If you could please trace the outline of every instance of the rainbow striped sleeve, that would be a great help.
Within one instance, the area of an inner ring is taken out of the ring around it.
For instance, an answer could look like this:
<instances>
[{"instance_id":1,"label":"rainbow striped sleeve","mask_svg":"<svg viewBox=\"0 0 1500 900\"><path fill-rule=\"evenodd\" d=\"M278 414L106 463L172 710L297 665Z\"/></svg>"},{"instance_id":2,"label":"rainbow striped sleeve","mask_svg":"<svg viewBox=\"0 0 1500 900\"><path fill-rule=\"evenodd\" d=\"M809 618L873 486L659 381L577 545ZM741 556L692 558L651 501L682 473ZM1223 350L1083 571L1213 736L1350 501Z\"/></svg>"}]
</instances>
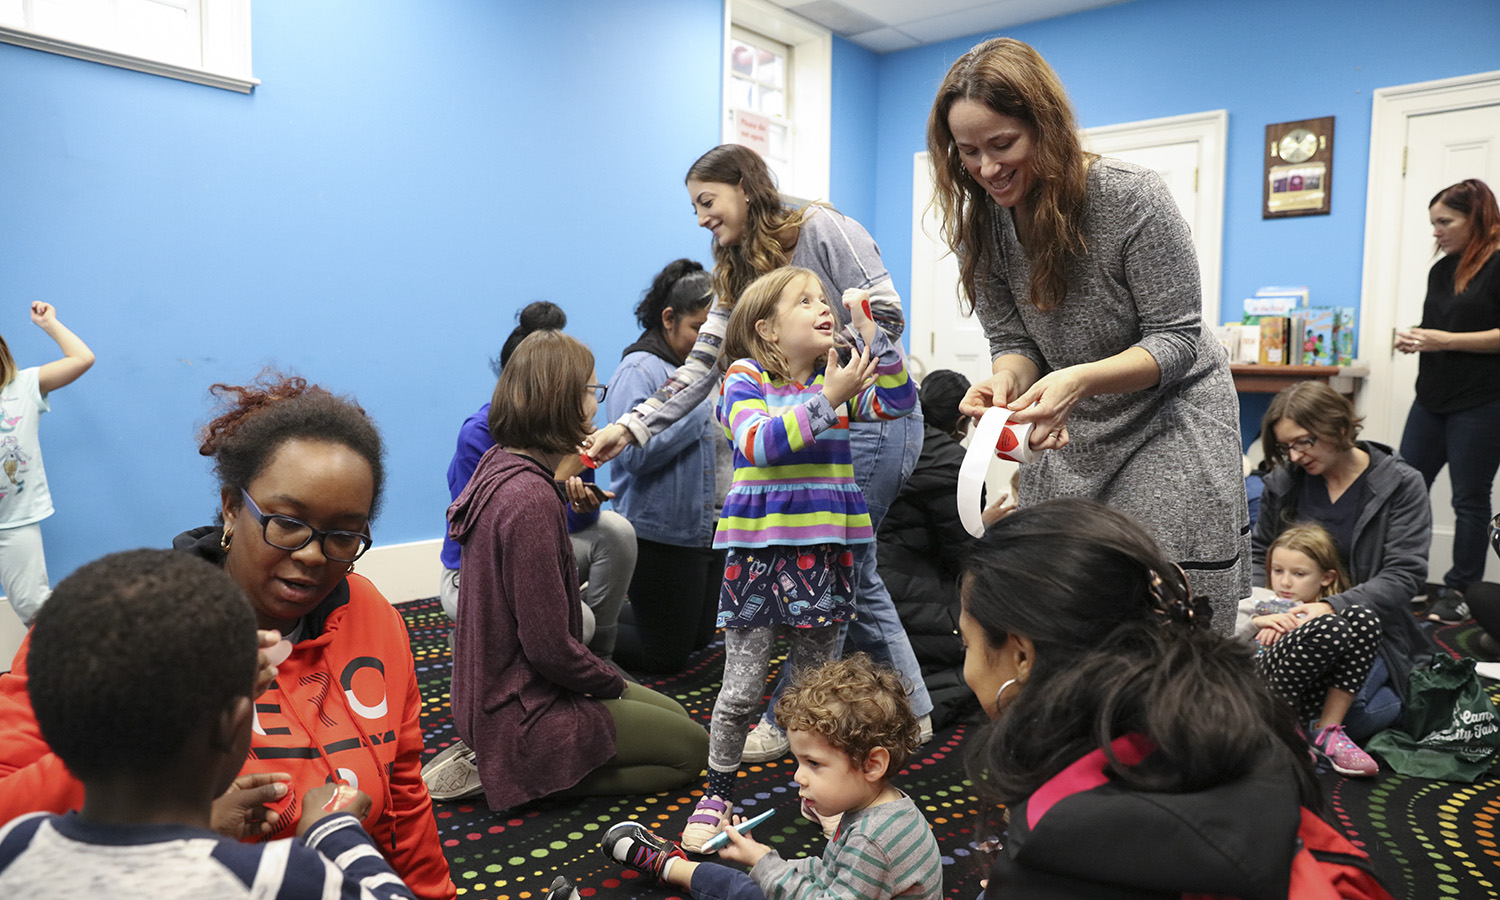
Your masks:
<instances>
[{"instance_id":1,"label":"rainbow striped sleeve","mask_svg":"<svg viewBox=\"0 0 1500 900\"><path fill-rule=\"evenodd\" d=\"M828 426L830 415L818 415L811 407L820 402L827 408L827 400L820 391L802 394L800 386L793 384L777 385L753 359L741 359L731 366L725 376L719 408L720 420L740 454L754 467L773 466L792 461L792 456L814 441L818 433Z\"/></svg>"},{"instance_id":2,"label":"rainbow striped sleeve","mask_svg":"<svg viewBox=\"0 0 1500 900\"><path fill-rule=\"evenodd\" d=\"M877 328L870 350L878 356L875 381L857 395L850 404L850 418L854 421L897 420L910 414L917 403L917 390L906 370L904 358L898 346L888 339L884 332Z\"/></svg>"}]
</instances>

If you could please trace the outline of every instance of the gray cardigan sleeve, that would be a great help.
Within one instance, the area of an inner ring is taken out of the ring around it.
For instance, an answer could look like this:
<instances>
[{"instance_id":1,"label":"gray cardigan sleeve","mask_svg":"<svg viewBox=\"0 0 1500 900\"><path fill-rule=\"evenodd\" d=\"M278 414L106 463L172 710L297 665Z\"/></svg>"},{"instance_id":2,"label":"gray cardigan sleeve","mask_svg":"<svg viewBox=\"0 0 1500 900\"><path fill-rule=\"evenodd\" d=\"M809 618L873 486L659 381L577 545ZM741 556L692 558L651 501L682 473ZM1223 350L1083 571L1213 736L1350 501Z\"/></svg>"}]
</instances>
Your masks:
<instances>
[{"instance_id":1,"label":"gray cardigan sleeve","mask_svg":"<svg viewBox=\"0 0 1500 900\"><path fill-rule=\"evenodd\" d=\"M801 227L790 264L813 270L824 284L828 303L841 325L849 325L850 318L841 301L843 291L850 289L866 290L870 295L872 318L893 343L899 341L906 324L901 299L883 262L878 246L866 229L856 221L827 207L813 207Z\"/></svg>"},{"instance_id":2,"label":"gray cardigan sleeve","mask_svg":"<svg viewBox=\"0 0 1500 900\"><path fill-rule=\"evenodd\" d=\"M1138 312L1141 338L1134 344L1150 353L1160 368L1162 388L1182 381L1196 362L1202 327L1202 297L1199 271L1190 230L1159 174L1148 172L1132 182L1125 209L1132 223L1125 244L1125 276Z\"/></svg>"}]
</instances>

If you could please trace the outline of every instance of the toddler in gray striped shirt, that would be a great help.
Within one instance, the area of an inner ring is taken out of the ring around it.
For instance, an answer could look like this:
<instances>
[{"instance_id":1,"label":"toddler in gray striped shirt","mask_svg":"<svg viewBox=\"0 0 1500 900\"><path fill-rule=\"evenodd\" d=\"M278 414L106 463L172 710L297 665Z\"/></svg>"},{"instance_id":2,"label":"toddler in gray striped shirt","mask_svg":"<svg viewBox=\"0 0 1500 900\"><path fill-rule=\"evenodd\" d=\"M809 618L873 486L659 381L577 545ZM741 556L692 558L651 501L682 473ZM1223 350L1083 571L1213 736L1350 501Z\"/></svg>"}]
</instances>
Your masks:
<instances>
[{"instance_id":1,"label":"toddler in gray striped shirt","mask_svg":"<svg viewBox=\"0 0 1500 900\"><path fill-rule=\"evenodd\" d=\"M719 858L749 866L749 873L715 863L694 861L678 846L632 821L611 826L600 842L609 858L667 884L689 890L696 900L883 900L899 897L938 900L942 892L941 852L923 815L911 799L889 783L919 745L919 730L899 674L859 654L800 673L776 707L776 721L787 733L798 765L795 776L803 814L833 831L822 857L785 860L774 850L728 827L729 845L718 852ZM560 900L571 886L557 885Z\"/></svg>"}]
</instances>

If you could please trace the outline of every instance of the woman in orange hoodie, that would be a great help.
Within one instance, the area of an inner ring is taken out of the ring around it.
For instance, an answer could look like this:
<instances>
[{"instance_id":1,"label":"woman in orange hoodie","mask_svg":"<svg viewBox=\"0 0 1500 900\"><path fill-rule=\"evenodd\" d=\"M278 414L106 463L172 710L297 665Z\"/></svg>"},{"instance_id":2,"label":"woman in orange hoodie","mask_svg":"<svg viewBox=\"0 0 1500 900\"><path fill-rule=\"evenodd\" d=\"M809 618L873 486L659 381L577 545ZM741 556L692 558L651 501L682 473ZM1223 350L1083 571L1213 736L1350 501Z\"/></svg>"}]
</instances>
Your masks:
<instances>
[{"instance_id":1,"label":"woman in orange hoodie","mask_svg":"<svg viewBox=\"0 0 1500 900\"><path fill-rule=\"evenodd\" d=\"M369 525L378 510L384 476L382 439L360 406L300 379L268 374L249 386L214 385L226 408L203 430L199 453L213 457L220 484L222 523L179 534L173 546L222 566L248 596L262 630L277 630L293 647L257 703L252 746L239 782L242 792L266 803L223 803L215 822L255 840L295 835L301 796L310 788L333 779L368 793L374 803L363 823L386 858L415 894L424 898L456 897L420 773L420 702L408 635L402 618L367 579L354 573L354 562L370 546ZM0 679L0 822L32 810L66 811L82 802L82 789L41 741L25 692L26 644L22 645L9 674Z\"/></svg>"}]
</instances>

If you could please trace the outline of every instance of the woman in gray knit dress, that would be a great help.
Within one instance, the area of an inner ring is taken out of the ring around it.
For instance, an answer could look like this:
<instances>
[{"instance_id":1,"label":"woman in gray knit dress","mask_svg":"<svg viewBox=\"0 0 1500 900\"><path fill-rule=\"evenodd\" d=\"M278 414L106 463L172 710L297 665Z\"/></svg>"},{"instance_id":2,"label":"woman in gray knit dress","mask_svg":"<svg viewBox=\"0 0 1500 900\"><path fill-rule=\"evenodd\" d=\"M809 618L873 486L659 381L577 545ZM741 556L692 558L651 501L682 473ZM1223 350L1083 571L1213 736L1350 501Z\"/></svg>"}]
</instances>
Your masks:
<instances>
[{"instance_id":1,"label":"woman in gray knit dress","mask_svg":"<svg viewBox=\"0 0 1500 900\"><path fill-rule=\"evenodd\" d=\"M1241 470L1237 400L1225 353L1202 322L1199 274L1189 230L1161 179L1148 169L1084 152L1080 144L1071 104L1051 67L1025 43L1003 38L981 43L954 63L938 92L927 129L946 241L960 258L962 296L978 314L990 343L993 376L974 385L960 409L976 416L992 405L1016 410L1015 421L1034 423L1032 448L1049 451L1021 469L1020 499L1024 506L1064 495L1098 499L1134 515L1185 573L1196 596L1211 600L1217 630L1232 630L1238 598L1249 595L1249 526Z\"/></svg>"}]
</instances>

